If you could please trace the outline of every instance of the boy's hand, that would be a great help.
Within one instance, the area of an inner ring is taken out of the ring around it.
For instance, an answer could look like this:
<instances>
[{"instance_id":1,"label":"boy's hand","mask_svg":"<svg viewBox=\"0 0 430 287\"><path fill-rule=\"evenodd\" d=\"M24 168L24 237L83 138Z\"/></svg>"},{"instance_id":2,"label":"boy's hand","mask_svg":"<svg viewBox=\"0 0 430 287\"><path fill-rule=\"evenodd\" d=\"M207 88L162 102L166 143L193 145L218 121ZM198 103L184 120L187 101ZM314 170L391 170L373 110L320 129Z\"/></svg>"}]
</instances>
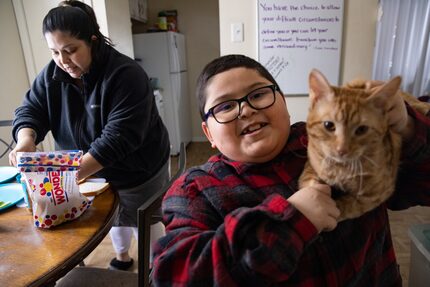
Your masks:
<instances>
[{"instance_id":1,"label":"boy's hand","mask_svg":"<svg viewBox=\"0 0 430 287\"><path fill-rule=\"evenodd\" d=\"M337 225L337 219L340 214L340 212L336 205L335 201L331 197L331 189L328 185L317 183L315 183L310 186L300 189L286 200L289 202L305 216L309 219L319 232L333 230Z\"/></svg>"}]
</instances>

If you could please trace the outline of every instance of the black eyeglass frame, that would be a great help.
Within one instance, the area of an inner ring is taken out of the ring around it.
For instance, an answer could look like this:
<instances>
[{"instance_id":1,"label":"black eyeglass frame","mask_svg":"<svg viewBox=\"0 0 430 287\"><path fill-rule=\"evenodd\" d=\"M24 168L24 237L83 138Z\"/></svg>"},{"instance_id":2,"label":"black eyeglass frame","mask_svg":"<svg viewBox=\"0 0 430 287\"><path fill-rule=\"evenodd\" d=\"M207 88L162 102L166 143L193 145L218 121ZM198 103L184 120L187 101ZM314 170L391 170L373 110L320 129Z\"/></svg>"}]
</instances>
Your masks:
<instances>
[{"instance_id":1,"label":"black eyeglass frame","mask_svg":"<svg viewBox=\"0 0 430 287\"><path fill-rule=\"evenodd\" d=\"M215 120L219 123L221 124L225 124L231 122L235 120L239 117L241 113L241 109L240 109L242 101L243 102L247 102L250 107L256 110L261 110L266 109L272 106L276 101L276 92L281 90L279 88L276 84L273 84L269 85L257 88L251 91L243 97L238 99L235 99L227 100L217 104L209 109L207 113L205 113L204 118L205 121L212 115ZM219 121L215 116L213 112L213 110L217 107L226 103L227 102L231 102L233 101L238 103L239 111L238 115L233 119L228 121L222 122ZM254 92L265 88L269 88L272 90L274 99L272 103L272 104L269 105L263 108L257 108L252 105L248 99L249 95L253 94Z\"/></svg>"}]
</instances>

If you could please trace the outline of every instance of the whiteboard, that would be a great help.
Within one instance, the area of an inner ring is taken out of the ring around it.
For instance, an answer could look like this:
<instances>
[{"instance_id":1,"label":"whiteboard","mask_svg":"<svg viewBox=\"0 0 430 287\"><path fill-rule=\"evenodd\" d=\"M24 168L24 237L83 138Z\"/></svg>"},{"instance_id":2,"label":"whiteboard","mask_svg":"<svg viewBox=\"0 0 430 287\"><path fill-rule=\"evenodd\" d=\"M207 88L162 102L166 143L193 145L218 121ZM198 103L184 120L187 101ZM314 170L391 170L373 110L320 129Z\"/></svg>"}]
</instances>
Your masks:
<instances>
[{"instance_id":1,"label":"whiteboard","mask_svg":"<svg viewBox=\"0 0 430 287\"><path fill-rule=\"evenodd\" d=\"M318 68L333 85L339 85L339 79L340 59L342 43L343 0L258 0L258 50L259 62L265 66L274 77L285 95L301 95L308 94L308 75L312 68Z\"/></svg>"}]
</instances>

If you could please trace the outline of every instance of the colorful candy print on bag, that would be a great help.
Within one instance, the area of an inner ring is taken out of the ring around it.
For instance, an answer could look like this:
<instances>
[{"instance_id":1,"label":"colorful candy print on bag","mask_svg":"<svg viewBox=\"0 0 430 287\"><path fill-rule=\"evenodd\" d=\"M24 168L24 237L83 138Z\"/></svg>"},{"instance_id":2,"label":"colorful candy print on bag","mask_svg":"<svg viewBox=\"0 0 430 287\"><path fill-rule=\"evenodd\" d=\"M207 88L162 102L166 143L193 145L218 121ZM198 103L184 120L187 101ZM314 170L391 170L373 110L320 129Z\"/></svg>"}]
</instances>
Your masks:
<instances>
[{"instance_id":1,"label":"colorful candy print on bag","mask_svg":"<svg viewBox=\"0 0 430 287\"><path fill-rule=\"evenodd\" d=\"M74 171L78 170L80 166L80 162L83 152L79 150L72 150L68 151L39 152L17 152L17 166L20 172L37 172L52 171L57 170L64 171L68 170L70 171Z\"/></svg>"},{"instance_id":2,"label":"colorful candy print on bag","mask_svg":"<svg viewBox=\"0 0 430 287\"><path fill-rule=\"evenodd\" d=\"M21 152L17 153L17 165L26 184L32 206L33 219L36 227L47 228L72 220L80 216L84 211L90 207L92 201L80 193L78 184L76 182L76 174L80 166L80 160L82 156L82 151L57 151L53 152Z\"/></svg>"}]
</instances>

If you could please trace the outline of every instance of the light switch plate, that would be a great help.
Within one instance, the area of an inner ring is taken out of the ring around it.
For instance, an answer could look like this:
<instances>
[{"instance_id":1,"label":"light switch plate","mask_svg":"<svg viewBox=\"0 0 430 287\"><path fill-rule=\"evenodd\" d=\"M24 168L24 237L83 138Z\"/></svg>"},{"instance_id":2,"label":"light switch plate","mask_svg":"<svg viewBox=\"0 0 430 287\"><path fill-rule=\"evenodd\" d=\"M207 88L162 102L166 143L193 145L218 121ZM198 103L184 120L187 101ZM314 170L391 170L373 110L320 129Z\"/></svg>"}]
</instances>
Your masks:
<instances>
[{"instance_id":1,"label":"light switch plate","mask_svg":"<svg viewBox=\"0 0 430 287\"><path fill-rule=\"evenodd\" d=\"M231 26L231 42L243 42L244 40L244 32L243 23L232 23Z\"/></svg>"}]
</instances>

